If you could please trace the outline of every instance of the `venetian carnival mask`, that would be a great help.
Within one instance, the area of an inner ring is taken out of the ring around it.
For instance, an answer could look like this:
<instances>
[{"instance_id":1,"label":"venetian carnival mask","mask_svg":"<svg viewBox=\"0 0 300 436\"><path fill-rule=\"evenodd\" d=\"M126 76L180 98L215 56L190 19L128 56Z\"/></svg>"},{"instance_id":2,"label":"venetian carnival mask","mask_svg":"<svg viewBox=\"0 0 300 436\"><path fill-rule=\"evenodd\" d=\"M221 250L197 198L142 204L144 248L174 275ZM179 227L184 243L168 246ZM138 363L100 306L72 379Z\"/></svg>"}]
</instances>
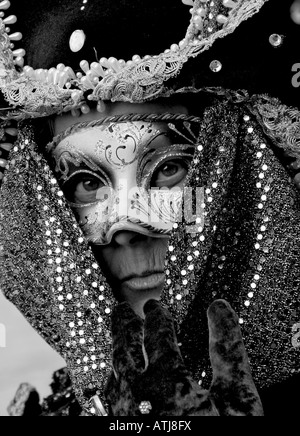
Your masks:
<instances>
[{"instance_id":1,"label":"venetian carnival mask","mask_svg":"<svg viewBox=\"0 0 300 436\"><path fill-rule=\"evenodd\" d=\"M109 244L115 232L128 230L154 237L168 238L179 214L182 202L182 190L194 152L194 145L197 138L190 123L162 122L152 122L134 121L105 123L101 120L88 123L79 123L66 132L58 136L49 147L56 163L55 171L68 201L77 216L80 226L88 241L95 245Z\"/></svg>"}]
</instances>

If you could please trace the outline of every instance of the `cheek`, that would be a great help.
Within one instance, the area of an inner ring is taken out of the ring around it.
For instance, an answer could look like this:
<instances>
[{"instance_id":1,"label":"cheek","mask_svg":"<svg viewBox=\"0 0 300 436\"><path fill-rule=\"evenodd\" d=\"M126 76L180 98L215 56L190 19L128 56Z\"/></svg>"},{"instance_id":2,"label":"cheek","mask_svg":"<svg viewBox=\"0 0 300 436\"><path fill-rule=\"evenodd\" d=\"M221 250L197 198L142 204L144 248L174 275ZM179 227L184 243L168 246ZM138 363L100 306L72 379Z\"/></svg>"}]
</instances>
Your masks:
<instances>
[{"instance_id":1,"label":"cheek","mask_svg":"<svg viewBox=\"0 0 300 436\"><path fill-rule=\"evenodd\" d=\"M159 261L164 264L166 257L168 246L168 239L157 239L155 243L154 244L153 250L154 254Z\"/></svg>"}]
</instances>

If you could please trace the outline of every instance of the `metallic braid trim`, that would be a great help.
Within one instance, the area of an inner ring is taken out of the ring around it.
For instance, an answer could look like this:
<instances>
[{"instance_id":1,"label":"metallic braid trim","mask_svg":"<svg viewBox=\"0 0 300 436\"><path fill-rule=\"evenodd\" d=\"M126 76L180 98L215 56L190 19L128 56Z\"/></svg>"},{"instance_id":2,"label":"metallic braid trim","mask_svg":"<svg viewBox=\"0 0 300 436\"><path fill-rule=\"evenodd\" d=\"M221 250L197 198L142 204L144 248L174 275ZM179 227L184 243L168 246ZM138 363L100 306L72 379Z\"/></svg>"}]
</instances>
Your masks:
<instances>
[{"instance_id":1,"label":"metallic braid trim","mask_svg":"<svg viewBox=\"0 0 300 436\"><path fill-rule=\"evenodd\" d=\"M201 124L202 119L198 117L182 114L175 114L165 113L163 114L127 114L117 115L89 122L78 123L73 125L66 130L55 137L54 137L52 142L47 145L46 149L47 153L51 153L60 142L67 137L77 132L82 129L87 129L101 126L105 124L113 123L132 122L140 121L147 122L158 122L181 121Z\"/></svg>"}]
</instances>

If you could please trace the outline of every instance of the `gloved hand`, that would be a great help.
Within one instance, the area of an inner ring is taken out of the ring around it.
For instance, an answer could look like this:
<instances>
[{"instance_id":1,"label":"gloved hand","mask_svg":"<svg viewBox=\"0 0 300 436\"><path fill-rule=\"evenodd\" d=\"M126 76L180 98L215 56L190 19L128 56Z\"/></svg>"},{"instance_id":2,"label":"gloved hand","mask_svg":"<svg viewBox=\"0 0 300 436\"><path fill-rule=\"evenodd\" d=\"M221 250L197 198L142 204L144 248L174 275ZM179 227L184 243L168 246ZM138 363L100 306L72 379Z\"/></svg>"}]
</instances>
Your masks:
<instances>
[{"instance_id":1,"label":"gloved hand","mask_svg":"<svg viewBox=\"0 0 300 436\"><path fill-rule=\"evenodd\" d=\"M253 381L246 351L243 342L237 315L226 301L222 300L215 301L208 310L209 337L210 358L213 371L213 381L209 391L204 390L192 378L185 366L178 346L172 316L159 302L152 300L145 305L144 311L146 316L145 321L136 315L127 303L122 303L116 307L112 315L113 355L113 363L114 371L107 385L106 394L114 416L136 416L147 413L156 416L263 416L263 409L259 396Z\"/></svg>"}]
</instances>

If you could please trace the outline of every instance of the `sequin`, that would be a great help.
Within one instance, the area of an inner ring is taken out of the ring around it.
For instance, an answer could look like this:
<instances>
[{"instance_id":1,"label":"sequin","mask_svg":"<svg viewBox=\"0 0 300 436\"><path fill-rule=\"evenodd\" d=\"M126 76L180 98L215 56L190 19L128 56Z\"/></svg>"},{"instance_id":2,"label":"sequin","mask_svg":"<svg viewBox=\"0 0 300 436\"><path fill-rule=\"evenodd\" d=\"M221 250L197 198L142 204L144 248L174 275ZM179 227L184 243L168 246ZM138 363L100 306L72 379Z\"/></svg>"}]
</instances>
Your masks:
<instances>
[{"instance_id":1,"label":"sequin","mask_svg":"<svg viewBox=\"0 0 300 436\"><path fill-rule=\"evenodd\" d=\"M276 48L280 47L283 43L283 37L281 35L277 34L273 34L269 37L269 41L272 46Z\"/></svg>"},{"instance_id":2,"label":"sequin","mask_svg":"<svg viewBox=\"0 0 300 436\"><path fill-rule=\"evenodd\" d=\"M222 65L220 61L212 61L210 64L209 68L215 73L219 73L222 69ZM212 32L212 30L208 30L211 32Z\"/></svg>"}]
</instances>

